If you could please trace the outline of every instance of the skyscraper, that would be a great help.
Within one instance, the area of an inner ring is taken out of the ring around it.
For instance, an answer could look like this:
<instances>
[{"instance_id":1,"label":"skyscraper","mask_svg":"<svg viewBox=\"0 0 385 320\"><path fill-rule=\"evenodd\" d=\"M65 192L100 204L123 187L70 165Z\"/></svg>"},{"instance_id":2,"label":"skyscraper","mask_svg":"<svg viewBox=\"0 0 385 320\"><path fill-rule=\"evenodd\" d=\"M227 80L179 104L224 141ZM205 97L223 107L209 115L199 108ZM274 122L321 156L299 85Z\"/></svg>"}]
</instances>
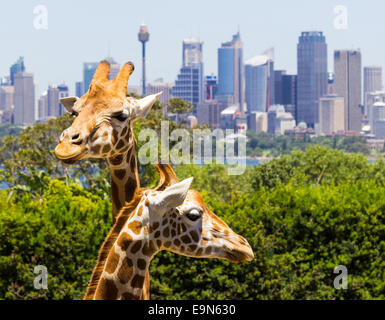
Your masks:
<instances>
[{"instance_id":1,"label":"skyscraper","mask_svg":"<svg viewBox=\"0 0 385 320\"><path fill-rule=\"evenodd\" d=\"M35 120L35 87L33 79L33 74L24 72L14 73L14 84L15 88L14 101L15 110L14 108L14 122L18 124L33 124Z\"/></svg>"},{"instance_id":2,"label":"skyscraper","mask_svg":"<svg viewBox=\"0 0 385 320\"><path fill-rule=\"evenodd\" d=\"M345 130L352 131L359 135L361 129L362 114L361 107L361 55L360 50L334 50L334 93L344 98L345 110Z\"/></svg>"},{"instance_id":3,"label":"skyscraper","mask_svg":"<svg viewBox=\"0 0 385 320\"><path fill-rule=\"evenodd\" d=\"M295 119L297 119L297 75L292 75L284 74L283 76L282 74L281 95L281 104L284 105L286 112L290 112L294 118Z\"/></svg>"},{"instance_id":4,"label":"skyscraper","mask_svg":"<svg viewBox=\"0 0 385 320\"><path fill-rule=\"evenodd\" d=\"M14 103L14 86L0 86L0 110L4 110L12 108L11 107Z\"/></svg>"},{"instance_id":5,"label":"skyscraper","mask_svg":"<svg viewBox=\"0 0 385 320\"><path fill-rule=\"evenodd\" d=\"M146 89L146 93L147 95L154 94L161 92L163 92L162 93L159 98L160 103L162 104L163 114L166 115L167 111L167 104L171 97L171 90L173 86L173 84L169 83L165 83L161 77L160 79L156 79L155 81L148 83L147 84Z\"/></svg>"},{"instance_id":6,"label":"skyscraper","mask_svg":"<svg viewBox=\"0 0 385 320\"><path fill-rule=\"evenodd\" d=\"M47 116L50 117L57 117L60 115L59 96L59 89L55 86L49 86L47 92Z\"/></svg>"},{"instance_id":7,"label":"skyscraper","mask_svg":"<svg viewBox=\"0 0 385 320\"><path fill-rule=\"evenodd\" d=\"M83 65L83 91L84 93L88 91L90 84L96 70L99 63L97 62L85 62Z\"/></svg>"},{"instance_id":8,"label":"skyscraper","mask_svg":"<svg viewBox=\"0 0 385 320\"><path fill-rule=\"evenodd\" d=\"M320 98L319 105L319 125L320 133L326 135L330 135L335 134L339 131L345 131L345 125L344 118L345 120L344 97L339 97L335 95L327 95Z\"/></svg>"},{"instance_id":9,"label":"skyscraper","mask_svg":"<svg viewBox=\"0 0 385 320\"><path fill-rule=\"evenodd\" d=\"M11 85L14 85L14 77L16 73L23 72L25 71L24 60L24 58L23 57L19 57L19 58L10 68L10 79Z\"/></svg>"},{"instance_id":10,"label":"skyscraper","mask_svg":"<svg viewBox=\"0 0 385 320\"><path fill-rule=\"evenodd\" d=\"M185 39L183 42L183 64L174 86L171 91L172 95L181 99L188 101L194 105L194 113L196 113L197 104L204 99L203 65L202 50L203 43L196 39Z\"/></svg>"},{"instance_id":11,"label":"skyscraper","mask_svg":"<svg viewBox=\"0 0 385 320\"><path fill-rule=\"evenodd\" d=\"M365 115L368 115L368 109L367 94L370 92L374 92L382 90L382 67L378 66L368 66L363 68L364 72L363 70L364 76L364 97Z\"/></svg>"},{"instance_id":12,"label":"skyscraper","mask_svg":"<svg viewBox=\"0 0 385 320\"><path fill-rule=\"evenodd\" d=\"M47 91L45 91L40 97L38 101L38 120L39 122L43 122L47 120L48 116L48 104Z\"/></svg>"},{"instance_id":13,"label":"skyscraper","mask_svg":"<svg viewBox=\"0 0 385 320\"><path fill-rule=\"evenodd\" d=\"M61 98L68 97L69 95L69 91L68 86L64 83L60 84L57 87L59 91L59 97L58 95L59 101L59 115L65 114L66 110L60 101Z\"/></svg>"},{"instance_id":14,"label":"skyscraper","mask_svg":"<svg viewBox=\"0 0 385 320\"><path fill-rule=\"evenodd\" d=\"M75 93L77 97L81 97L84 93L84 82L82 81L80 81L75 83Z\"/></svg>"},{"instance_id":15,"label":"skyscraper","mask_svg":"<svg viewBox=\"0 0 385 320\"><path fill-rule=\"evenodd\" d=\"M286 74L286 70L274 70L274 102L277 104L282 104L282 76Z\"/></svg>"},{"instance_id":16,"label":"skyscraper","mask_svg":"<svg viewBox=\"0 0 385 320\"><path fill-rule=\"evenodd\" d=\"M231 41L222 43L222 47L218 49L218 95L227 96L231 96L232 98L230 102L233 103L238 104L242 114L246 111L245 100L245 94L243 54L243 44L241 40L239 32L233 36Z\"/></svg>"},{"instance_id":17,"label":"skyscraper","mask_svg":"<svg viewBox=\"0 0 385 320\"><path fill-rule=\"evenodd\" d=\"M205 99L207 100L211 100L215 99L216 93L217 93L218 85L217 77L214 75L210 75L205 77Z\"/></svg>"},{"instance_id":18,"label":"skyscraper","mask_svg":"<svg viewBox=\"0 0 385 320\"><path fill-rule=\"evenodd\" d=\"M297 45L297 72L298 76L297 81L297 123L304 122L309 126L313 127L318 121L318 112L319 98L327 93L328 80L327 69L327 45L323 33L319 31L312 31L310 32L302 32Z\"/></svg>"},{"instance_id":19,"label":"skyscraper","mask_svg":"<svg viewBox=\"0 0 385 320\"><path fill-rule=\"evenodd\" d=\"M273 51L270 50L264 54L254 57L246 61L245 66L245 91L247 107L249 113L254 111L267 112L269 108L270 104L274 104L274 72Z\"/></svg>"}]
</instances>

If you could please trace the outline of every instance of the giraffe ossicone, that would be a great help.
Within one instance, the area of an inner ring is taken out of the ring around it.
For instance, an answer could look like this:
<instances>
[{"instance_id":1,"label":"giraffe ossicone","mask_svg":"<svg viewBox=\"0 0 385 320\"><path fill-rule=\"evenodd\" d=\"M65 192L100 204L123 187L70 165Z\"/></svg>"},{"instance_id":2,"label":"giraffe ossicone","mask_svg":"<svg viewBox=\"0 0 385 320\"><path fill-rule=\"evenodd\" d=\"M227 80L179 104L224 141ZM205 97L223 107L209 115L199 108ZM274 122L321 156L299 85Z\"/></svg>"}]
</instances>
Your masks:
<instances>
[{"instance_id":1,"label":"giraffe ossicone","mask_svg":"<svg viewBox=\"0 0 385 320\"><path fill-rule=\"evenodd\" d=\"M179 183L170 165L157 164L156 168L160 176L160 183L154 190L146 189L138 190L133 200L120 211L116 222L103 244L99 253L98 263L93 272L85 298L89 300L122 299L138 299L143 298L143 289L146 288L145 279L152 258L161 250L167 250L182 255L200 258L221 258L233 262L251 261L254 257L253 251L246 239L236 233L207 207L199 192L190 189L191 177Z\"/></svg>"}]
</instances>

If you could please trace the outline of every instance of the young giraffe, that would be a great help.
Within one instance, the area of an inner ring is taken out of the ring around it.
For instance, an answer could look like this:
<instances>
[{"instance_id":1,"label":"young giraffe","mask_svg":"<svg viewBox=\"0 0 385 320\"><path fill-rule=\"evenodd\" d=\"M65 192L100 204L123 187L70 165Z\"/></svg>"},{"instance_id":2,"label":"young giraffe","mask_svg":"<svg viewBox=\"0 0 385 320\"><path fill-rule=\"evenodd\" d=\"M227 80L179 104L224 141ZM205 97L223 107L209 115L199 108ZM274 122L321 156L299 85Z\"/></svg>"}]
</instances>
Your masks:
<instances>
[{"instance_id":1,"label":"young giraffe","mask_svg":"<svg viewBox=\"0 0 385 320\"><path fill-rule=\"evenodd\" d=\"M126 202L131 201L139 184L136 154L136 143L133 131L133 122L140 117L145 117L161 93L147 96L139 100L126 96L127 82L134 69L133 63L129 62L123 66L115 79L108 81L110 65L107 61L102 61L98 66L90 85L89 89L81 98L73 97L61 98L61 102L68 111L76 117L70 127L63 131L60 137L60 142L55 149L55 155L65 163L71 164L78 160L85 158L107 158L111 172L112 214L114 223L117 215ZM148 287L149 287L149 279L145 279ZM148 294L149 289L143 293Z\"/></svg>"},{"instance_id":2,"label":"young giraffe","mask_svg":"<svg viewBox=\"0 0 385 320\"><path fill-rule=\"evenodd\" d=\"M122 209L118 216L117 221L108 235L100 250L97 264L93 272L90 283L84 299L89 300L124 299L136 299L143 298L143 286L150 262L157 252L165 249L181 255L203 258L223 258L233 262L251 261L254 257L252 250L246 239L232 231L228 225L207 208L200 195L197 191L189 190L193 178L179 182L170 166L157 164L156 168L160 176L159 186L155 190L142 189L138 190L133 200Z\"/></svg>"}]
</instances>

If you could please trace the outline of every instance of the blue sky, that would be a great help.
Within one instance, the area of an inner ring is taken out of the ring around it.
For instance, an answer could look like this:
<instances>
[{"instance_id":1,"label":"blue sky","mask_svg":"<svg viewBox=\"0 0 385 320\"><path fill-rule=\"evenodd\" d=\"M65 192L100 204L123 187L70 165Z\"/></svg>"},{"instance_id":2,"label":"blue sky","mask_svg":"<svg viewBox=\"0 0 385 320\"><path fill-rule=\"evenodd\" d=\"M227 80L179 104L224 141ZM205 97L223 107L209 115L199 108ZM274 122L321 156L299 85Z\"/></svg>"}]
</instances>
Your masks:
<instances>
[{"instance_id":1,"label":"blue sky","mask_svg":"<svg viewBox=\"0 0 385 320\"><path fill-rule=\"evenodd\" d=\"M296 73L296 47L301 31L319 30L324 32L328 46L329 70L333 70L332 55L334 49L361 48L363 65L380 65L385 67L385 24L383 16L385 9L385 2L380 0L289 0L271 0L267 1L251 0L162 0L110 1L68 0L64 1L52 0L4 0L0 12L0 35L1 43L0 76L7 75L11 64L20 56L24 56L27 71L33 72L40 92L46 89L47 85L65 81L70 87L71 93L74 93L74 82L82 79L82 63L86 61L98 61L104 58L109 52L120 64L131 59L137 67L129 83L138 86L141 78L141 48L136 36L142 21L148 25L151 39L147 45L147 79L151 81L160 77L169 82L174 81L181 65L182 39L193 36L198 37L204 42L203 50L205 74L217 73L217 49L222 42L230 40L239 27L244 45L244 60L260 53L271 46L275 47L276 69L286 69L290 73ZM33 25L34 17L33 10L36 5L45 5L48 11L48 30L36 30ZM348 30L338 30L334 28L334 15L333 10L336 5L346 5L348 16Z\"/></svg>"}]
</instances>

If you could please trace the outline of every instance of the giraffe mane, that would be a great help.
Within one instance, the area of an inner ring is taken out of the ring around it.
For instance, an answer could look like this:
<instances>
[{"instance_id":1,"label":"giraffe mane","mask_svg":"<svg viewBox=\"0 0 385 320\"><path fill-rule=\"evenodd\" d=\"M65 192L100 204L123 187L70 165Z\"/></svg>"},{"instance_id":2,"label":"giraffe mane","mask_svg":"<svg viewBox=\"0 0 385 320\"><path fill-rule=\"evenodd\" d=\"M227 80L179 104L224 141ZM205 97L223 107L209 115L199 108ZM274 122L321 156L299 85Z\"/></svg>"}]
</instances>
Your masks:
<instances>
[{"instance_id":1,"label":"giraffe mane","mask_svg":"<svg viewBox=\"0 0 385 320\"><path fill-rule=\"evenodd\" d=\"M122 208L118 215L115 223L105 239L99 251L97 263L92 273L88 288L83 300L92 300L95 294L98 283L105 267L108 255L110 251L118 237L122 229L126 222L133 213L135 209L139 203L142 197L145 190L144 188L136 189L133 199Z\"/></svg>"}]
</instances>

